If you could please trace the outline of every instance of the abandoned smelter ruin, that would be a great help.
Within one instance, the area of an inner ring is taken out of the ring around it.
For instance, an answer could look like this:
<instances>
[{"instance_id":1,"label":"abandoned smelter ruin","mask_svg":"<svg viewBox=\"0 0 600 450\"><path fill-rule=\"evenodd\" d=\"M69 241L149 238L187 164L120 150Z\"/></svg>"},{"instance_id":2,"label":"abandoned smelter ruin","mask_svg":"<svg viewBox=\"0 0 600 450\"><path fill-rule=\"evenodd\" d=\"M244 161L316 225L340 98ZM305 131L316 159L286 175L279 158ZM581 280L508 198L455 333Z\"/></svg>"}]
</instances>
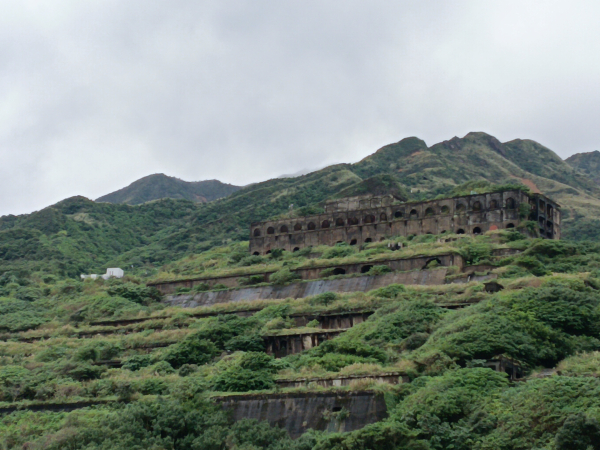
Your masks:
<instances>
[{"instance_id":1,"label":"abandoned smelter ruin","mask_svg":"<svg viewBox=\"0 0 600 450\"><path fill-rule=\"evenodd\" d=\"M385 240L393 236L454 233L478 235L489 230L517 228L523 221L533 220L538 223L540 236L551 239L560 239L560 206L541 194L528 194L520 190L507 190L501 192L478 194L413 203L403 203L392 195L352 197L326 202L323 214L303 217L251 223L250 233L250 253L256 255L268 254L276 248L294 252L306 247L321 245L333 245L344 242L353 245Z\"/></svg>"}]
</instances>

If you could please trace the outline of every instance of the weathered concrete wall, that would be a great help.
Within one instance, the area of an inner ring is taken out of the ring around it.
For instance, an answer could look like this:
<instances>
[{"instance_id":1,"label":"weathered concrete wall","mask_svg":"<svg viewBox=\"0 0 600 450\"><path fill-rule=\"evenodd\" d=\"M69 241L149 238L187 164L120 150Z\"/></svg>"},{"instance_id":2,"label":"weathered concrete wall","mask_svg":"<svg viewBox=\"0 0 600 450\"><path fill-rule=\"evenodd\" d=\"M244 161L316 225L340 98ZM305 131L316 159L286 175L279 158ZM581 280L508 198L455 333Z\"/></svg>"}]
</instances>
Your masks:
<instances>
[{"instance_id":1,"label":"weathered concrete wall","mask_svg":"<svg viewBox=\"0 0 600 450\"><path fill-rule=\"evenodd\" d=\"M396 384L409 383L410 379L407 375L399 373L382 373L384 374L366 375L358 375L340 376L332 378L312 378L288 379L275 380L277 385L282 388L293 388L306 387L310 385L316 385L320 387L338 387L349 386L355 383L366 381L371 382L391 384Z\"/></svg>"},{"instance_id":2,"label":"weathered concrete wall","mask_svg":"<svg viewBox=\"0 0 600 450\"><path fill-rule=\"evenodd\" d=\"M247 418L256 419L286 429L292 438L296 438L309 429L345 432L357 430L369 424L382 420L387 417L387 409L383 396L370 392L327 393L308 392L304 393L265 395L242 395L222 397L215 399L221 402L224 408L230 411L234 422ZM347 410L349 414L341 420L336 420L335 413L343 409Z\"/></svg>"},{"instance_id":3,"label":"weathered concrete wall","mask_svg":"<svg viewBox=\"0 0 600 450\"><path fill-rule=\"evenodd\" d=\"M447 268L440 269L393 273L377 276L363 276L331 280L321 280L295 283L285 286L272 286L252 287L226 291L214 291L185 295L169 295L165 297L164 303L172 306L189 307L207 306L219 303L225 303L257 300L295 298L302 298L328 292L336 292L340 293L347 292L368 291L392 284L419 285L435 285L444 284Z\"/></svg>"},{"instance_id":4,"label":"weathered concrete wall","mask_svg":"<svg viewBox=\"0 0 600 450\"><path fill-rule=\"evenodd\" d=\"M342 333L346 329L339 329L337 330L327 330L316 332L310 332L291 334L267 336L263 337L265 344L265 349L266 353L277 358L281 358L290 355L299 353L317 346L328 340L335 338Z\"/></svg>"},{"instance_id":5,"label":"weathered concrete wall","mask_svg":"<svg viewBox=\"0 0 600 450\"><path fill-rule=\"evenodd\" d=\"M408 271L422 269L426 267L431 261L436 261L442 266L457 266L461 268L465 265L463 259L460 255L450 253L434 256L423 256L407 257L395 259L356 263L323 265L318 267L311 267L301 268L293 270L296 273L304 280L320 279L326 275L322 272L329 269L337 269L340 274L353 274L366 273L369 269L375 265L385 265L394 271ZM160 290L162 294L170 294L175 293L178 288L191 288L202 283L206 284L211 288L217 284L221 284L229 288L239 287L240 279L250 277L249 273L244 275L233 275L229 276L205 278L201 277L182 280L151 283L147 285L153 286ZM273 271L250 274L262 276L264 281L268 282Z\"/></svg>"}]
</instances>

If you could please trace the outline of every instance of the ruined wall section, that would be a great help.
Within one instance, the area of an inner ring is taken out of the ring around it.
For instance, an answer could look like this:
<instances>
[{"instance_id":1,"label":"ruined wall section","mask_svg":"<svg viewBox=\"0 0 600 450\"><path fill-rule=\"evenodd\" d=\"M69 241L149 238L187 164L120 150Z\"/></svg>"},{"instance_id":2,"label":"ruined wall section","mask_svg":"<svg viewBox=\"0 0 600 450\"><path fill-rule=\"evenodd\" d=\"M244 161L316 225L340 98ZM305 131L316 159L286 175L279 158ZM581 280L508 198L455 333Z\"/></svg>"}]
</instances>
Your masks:
<instances>
[{"instance_id":1,"label":"ruined wall section","mask_svg":"<svg viewBox=\"0 0 600 450\"><path fill-rule=\"evenodd\" d=\"M539 215L542 236L556 239L560 237L560 211L558 205L540 194L529 196L518 189L494 193L480 194L415 203L397 203L393 197L349 198L326 204L325 213L318 215L252 223L250 230L250 254L267 255L272 249L283 249L287 251L296 251L306 247L321 245L332 245L343 242L354 245L383 240L395 236L450 233L465 234L481 234L489 230L515 228L521 223L520 204L530 204L533 213Z\"/></svg>"}]
</instances>

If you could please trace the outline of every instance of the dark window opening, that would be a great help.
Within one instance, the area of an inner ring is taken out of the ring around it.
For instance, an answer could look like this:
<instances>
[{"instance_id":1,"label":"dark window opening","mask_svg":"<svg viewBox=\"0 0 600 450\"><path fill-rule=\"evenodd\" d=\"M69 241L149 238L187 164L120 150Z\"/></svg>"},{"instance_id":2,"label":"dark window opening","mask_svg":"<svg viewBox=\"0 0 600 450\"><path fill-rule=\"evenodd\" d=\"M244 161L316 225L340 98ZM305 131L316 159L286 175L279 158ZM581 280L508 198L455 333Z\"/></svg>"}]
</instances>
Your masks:
<instances>
[{"instance_id":1,"label":"dark window opening","mask_svg":"<svg viewBox=\"0 0 600 450\"><path fill-rule=\"evenodd\" d=\"M508 229L513 228L516 226L512 223L510 223L506 225L507 230Z\"/></svg>"},{"instance_id":2,"label":"dark window opening","mask_svg":"<svg viewBox=\"0 0 600 450\"><path fill-rule=\"evenodd\" d=\"M259 256L259 252L256 251L252 254L255 256Z\"/></svg>"},{"instance_id":3,"label":"dark window opening","mask_svg":"<svg viewBox=\"0 0 600 450\"><path fill-rule=\"evenodd\" d=\"M410 211L410 217L411 219L416 218L418 218L418 213L416 209L414 209Z\"/></svg>"},{"instance_id":4,"label":"dark window opening","mask_svg":"<svg viewBox=\"0 0 600 450\"><path fill-rule=\"evenodd\" d=\"M346 270L342 268L335 268L333 271L333 275L344 275L346 274Z\"/></svg>"},{"instance_id":5,"label":"dark window opening","mask_svg":"<svg viewBox=\"0 0 600 450\"><path fill-rule=\"evenodd\" d=\"M253 234L255 237L259 237L261 235L260 228L259 230L258 228L254 230Z\"/></svg>"},{"instance_id":6,"label":"dark window opening","mask_svg":"<svg viewBox=\"0 0 600 450\"><path fill-rule=\"evenodd\" d=\"M299 223L298 223L294 225L294 230L297 231L301 231L302 229L302 225Z\"/></svg>"},{"instance_id":7,"label":"dark window opening","mask_svg":"<svg viewBox=\"0 0 600 450\"><path fill-rule=\"evenodd\" d=\"M267 234L273 234L275 233L275 229L273 227L269 227L267 230Z\"/></svg>"},{"instance_id":8,"label":"dark window opening","mask_svg":"<svg viewBox=\"0 0 600 450\"><path fill-rule=\"evenodd\" d=\"M366 215L364 218L364 223L367 224L374 223L375 221L375 216L373 215Z\"/></svg>"},{"instance_id":9,"label":"dark window opening","mask_svg":"<svg viewBox=\"0 0 600 450\"><path fill-rule=\"evenodd\" d=\"M445 205L443 207L442 205L441 212L443 214L448 214L449 212L449 207Z\"/></svg>"},{"instance_id":10,"label":"dark window opening","mask_svg":"<svg viewBox=\"0 0 600 450\"><path fill-rule=\"evenodd\" d=\"M359 222L357 218L353 217L349 218L348 219L348 225L358 225Z\"/></svg>"},{"instance_id":11,"label":"dark window opening","mask_svg":"<svg viewBox=\"0 0 600 450\"><path fill-rule=\"evenodd\" d=\"M364 242L367 243L368 243L372 242L372 238L366 238Z\"/></svg>"},{"instance_id":12,"label":"dark window opening","mask_svg":"<svg viewBox=\"0 0 600 450\"><path fill-rule=\"evenodd\" d=\"M269 250L265 253L267 254L271 254L271 250Z\"/></svg>"},{"instance_id":13,"label":"dark window opening","mask_svg":"<svg viewBox=\"0 0 600 450\"><path fill-rule=\"evenodd\" d=\"M432 216L434 215L434 211L433 208L429 207L431 208L427 208L425 212L425 216Z\"/></svg>"},{"instance_id":14,"label":"dark window opening","mask_svg":"<svg viewBox=\"0 0 600 450\"><path fill-rule=\"evenodd\" d=\"M324 220L321 225L321 228L329 228L330 226L330 224L328 220Z\"/></svg>"},{"instance_id":15,"label":"dark window opening","mask_svg":"<svg viewBox=\"0 0 600 450\"><path fill-rule=\"evenodd\" d=\"M547 216L550 218L552 218L553 214L553 207L551 205L547 205Z\"/></svg>"},{"instance_id":16,"label":"dark window opening","mask_svg":"<svg viewBox=\"0 0 600 450\"><path fill-rule=\"evenodd\" d=\"M401 211L395 211L394 216L396 218L402 218L403 214Z\"/></svg>"},{"instance_id":17,"label":"dark window opening","mask_svg":"<svg viewBox=\"0 0 600 450\"><path fill-rule=\"evenodd\" d=\"M427 269L439 266L442 266L442 263L440 259L438 258L432 258L428 260L424 266L423 269Z\"/></svg>"},{"instance_id":18,"label":"dark window opening","mask_svg":"<svg viewBox=\"0 0 600 450\"><path fill-rule=\"evenodd\" d=\"M335 222L335 225L338 226L344 226L344 219L340 218L337 218Z\"/></svg>"},{"instance_id":19,"label":"dark window opening","mask_svg":"<svg viewBox=\"0 0 600 450\"><path fill-rule=\"evenodd\" d=\"M280 233L288 233L289 231L288 227L285 225L284 225L280 227Z\"/></svg>"},{"instance_id":20,"label":"dark window opening","mask_svg":"<svg viewBox=\"0 0 600 450\"><path fill-rule=\"evenodd\" d=\"M459 229L456 234L465 234L465 230L463 229Z\"/></svg>"},{"instance_id":21,"label":"dark window opening","mask_svg":"<svg viewBox=\"0 0 600 450\"><path fill-rule=\"evenodd\" d=\"M482 231L480 227L475 227L473 230L473 234L477 235L481 234Z\"/></svg>"},{"instance_id":22,"label":"dark window opening","mask_svg":"<svg viewBox=\"0 0 600 450\"><path fill-rule=\"evenodd\" d=\"M460 203L456 206L456 211L459 212L461 212L465 211L466 208L464 204Z\"/></svg>"},{"instance_id":23,"label":"dark window opening","mask_svg":"<svg viewBox=\"0 0 600 450\"><path fill-rule=\"evenodd\" d=\"M299 247L295 247L293 250L293 252L296 252L300 250L300 248Z\"/></svg>"},{"instance_id":24,"label":"dark window opening","mask_svg":"<svg viewBox=\"0 0 600 450\"><path fill-rule=\"evenodd\" d=\"M340 412L342 409L342 407L338 406L334 407L333 407L331 411L334 412Z\"/></svg>"},{"instance_id":25,"label":"dark window opening","mask_svg":"<svg viewBox=\"0 0 600 450\"><path fill-rule=\"evenodd\" d=\"M310 230L314 230L316 229L316 225L312 222L310 222L307 227L309 231Z\"/></svg>"},{"instance_id":26,"label":"dark window opening","mask_svg":"<svg viewBox=\"0 0 600 450\"><path fill-rule=\"evenodd\" d=\"M478 201L477 201L473 203L473 211L481 211L481 203Z\"/></svg>"},{"instance_id":27,"label":"dark window opening","mask_svg":"<svg viewBox=\"0 0 600 450\"><path fill-rule=\"evenodd\" d=\"M387 214L385 213L381 213L380 216L380 221L387 221Z\"/></svg>"},{"instance_id":28,"label":"dark window opening","mask_svg":"<svg viewBox=\"0 0 600 450\"><path fill-rule=\"evenodd\" d=\"M446 230L442 230L441 233L441 234L445 234L447 231Z\"/></svg>"},{"instance_id":29,"label":"dark window opening","mask_svg":"<svg viewBox=\"0 0 600 450\"><path fill-rule=\"evenodd\" d=\"M355 245L357 244L357 240L356 239L352 239L350 243L350 245Z\"/></svg>"},{"instance_id":30,"label":"dark window opening","mask_svg":"<svg viewBox=\"0 0 600 450\"><path fill-rule=\"evenodd\" d=\"M506 208L509 209L515 209L515 200L512 198L508 198L506 201Z\"/></svg>"},{"instance_id":31,"label":"dark window opening","mask_svg":"<svg viewBox=\"0 0 600 450\"><path fill-rule=\"evenodd\" d=\"M371 269L374 266L372 265L366 265L361 267L361 273L368 273Z\"/></svg>"}]
</instances>

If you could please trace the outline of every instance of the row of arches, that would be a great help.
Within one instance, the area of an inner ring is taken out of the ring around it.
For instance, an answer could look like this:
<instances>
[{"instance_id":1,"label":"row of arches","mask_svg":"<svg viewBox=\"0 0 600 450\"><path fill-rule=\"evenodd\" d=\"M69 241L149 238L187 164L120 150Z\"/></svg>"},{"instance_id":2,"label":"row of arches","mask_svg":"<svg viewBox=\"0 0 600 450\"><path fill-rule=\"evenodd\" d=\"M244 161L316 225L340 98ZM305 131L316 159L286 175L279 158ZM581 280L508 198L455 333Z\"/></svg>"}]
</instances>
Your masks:
<instances>
[{"instance_id":1,"label":"row of arches","mask_svg":"<svg viewBox=\"0 0 600 450\"><path fill-rule=\"evenodd\" d=\"M348 219L338 218L331 221L328 219L323 220L320 225L320 229L327 229L333 227L337 227L359 225L360 221L357 217L349 217ZM267 235L272 235L278 233L283 234L291 232L287 224L279 226L279 230L272 226L268 227L266 231ZM368 214L363 217L363 224L372 224L377 222L377 217L373 214ZM437 214L435 207L428 207L423 214L426 218ZM417 209L412 209L408 214L408 219L416 219L420 217ZM509 197L506 201L506 209L515 209L515 200ZM477 201L472 204L472 211L482 211L482 206L481 202ZM456 207L456 212L460 213L466 211L466 205L460 202ZM317 224L314 222L309 222L305 228L309 231L313 231L317 229ZM450 213L450 209L446 204L440 208L439 213L443 215ZM497 200L490 200L489 210L499 209ZM404 217L404 211L396 210L393 215L396 220ZM386 212L382 212L379 216L379 222L388 222L388 217ZM293 231L302 231L304 226L300 223L296 223L293 228ZM261 230L257 227L253 232L253 237L261 237Z\"/></svg>"}]
</instances>

